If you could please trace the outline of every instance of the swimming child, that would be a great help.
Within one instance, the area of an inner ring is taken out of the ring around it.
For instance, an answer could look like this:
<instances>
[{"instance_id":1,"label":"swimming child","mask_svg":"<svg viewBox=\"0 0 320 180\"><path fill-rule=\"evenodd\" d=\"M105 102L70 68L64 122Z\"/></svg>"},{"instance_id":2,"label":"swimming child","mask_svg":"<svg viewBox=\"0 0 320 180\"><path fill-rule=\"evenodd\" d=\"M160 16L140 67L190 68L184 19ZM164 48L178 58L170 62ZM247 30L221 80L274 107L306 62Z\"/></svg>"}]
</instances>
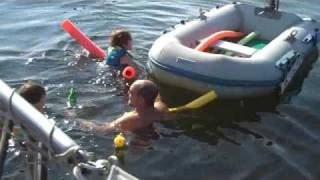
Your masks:
<instances>
[{"instance_id":1,"label":"swimming child","mask_svg":"<svg viewBox=\"0 0 320 180\"><path fill-rule=\"evenodd\" d=\"M123 131L127 131L135 133L153 127L153 123L158 121L171 119L172 117L169 115L167 106L163 102L157 98L159 97L158 93L158 89L156 85L152 81L148 80L137 80L130 86L129 91L129 95L128 104L134 108L134 111L126 113L117 119L110 123L106 123L104 124L98 125L92 122L82 122L81 126L85 128L91 128L103 132L118 129Z\"/></svg>"},{"instance_id":2,"label":"swimming child","mask_svg":"<svg viewBox=\"0 0 320 180\"><path fill-rule=\"evenodd\" d=\"M122 70L125 67L129 65L135 67L135 65L131 59L129 54L128 51L132 49L132 37L130 32L124 29L120 29L112 31L111 35L109 39L109 46L107 50L107 56L105 59L105 63L111 66L113 66Z\"/></svg>"},{"instance_id":3,"label":"swimming child","mask_svg":"<svg viewBox=\"0 0 320 180\"><path fill-rule=\"evenodd\" d=\"M18 93L27 101L31 104L38 110L41 112L43 112L45 103L46 103L46 91L44 87L38 84L29 81L24 84L18 89Z\"/></svg>"},{"instance_id":4,"label":"swimming child","mask_svg":"<svg viewBox=\"0 0 320 180\"><path fill-rule=\"evenodd\" d=\"M39 111L42 113L44 112L44 108L46 101L46 91L44 87L40 85L30 81L28 81L22 85L18 90L18 93L27 101L31 104ZM47 161L47 158L39 155L35 156L33 155L29 155L28 158L30 162L34 162L36 158L37 160L42 159L43 163L42 164L40 174L32 176L34 177L38 176L40 180L47 180L48 178L48 173L47 166L45 165ZM47 152L47 148L43 146L44 145L40 142L36 142L37 146L43 150ZM34 174L35 172L31 171L39 167L34 167L33 163L32 165L29 165L30 169L30 173ZM28 136L30 141L34 143L35 143L35 140L31 137Z\"/></svg>"}]
</instances>

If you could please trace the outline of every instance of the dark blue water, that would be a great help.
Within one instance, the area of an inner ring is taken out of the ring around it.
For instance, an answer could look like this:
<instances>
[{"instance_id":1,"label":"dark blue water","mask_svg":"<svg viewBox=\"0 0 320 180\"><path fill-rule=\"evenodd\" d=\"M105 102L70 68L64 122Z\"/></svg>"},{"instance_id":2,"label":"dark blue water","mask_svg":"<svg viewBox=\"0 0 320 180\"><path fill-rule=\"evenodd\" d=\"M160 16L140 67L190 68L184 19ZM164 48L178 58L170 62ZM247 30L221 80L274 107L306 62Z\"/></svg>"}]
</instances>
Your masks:
<instances>
[{"instance_id":1,"label":"dark blue water","mask_svg":"<svg viewBox=\"0 0 320 180\"><path fill-rule=\"evenodd\" d=\"M88 150L96 153L98 158L104 158L114 153L112 145L113 133L99 134L80 129L73 119L94 119L100 122L110 121L124 112L130 110L122 93L122 85L108 70L99 66L91 60L79 57L83 52L80 46L71 39L60 27L60 23L64 18L69 18L99 45L103 48L107 47L107 38L112 29L124 27L132 31L134 38L134 46L133 55L142 69L141 78L145 77L145 67L148 51L155 39L160 36L162 31L184 19L198 15L199 8L208 9L216 5L233 2L228 0L222 1L193 0L179 1L150 1L138 0L134 1L116 0L111 1L103 0L2 0L0 4L0 77L13 87L18 87L25 80L32 80L44 84L48 90L48 102L46 111L49 117L54 118L59 126L78 143ZM176 121L157 125L160 132L160 138L151 142L148 146L130 146L126 151L122 167L130 173L142 179L291 179L320 179L320 113L318 109L320 104L320 66L318 60L306 77L303 84L286 96L279 99L272 95L255 100L233 101L218 101L201 110L188 114ZM319 0L281 0L280 9L320 20L320 11ZM161 86L166 101L172 105L181 104L191 99L190 95L182 90L178 94L189 98L172 98L176 92L164 86ZM20 164L12 156L7 162L6 174L7 179L24 179L20 172ZM78 101L82 108L75 110L66 110L66 98L70 87L75 87L79 95ZM50 179L71 179L70 172L56 165L52 165L50 171ZM265 1L257 0L251 3L263 6Z\"/></svg>"}]
</instances>

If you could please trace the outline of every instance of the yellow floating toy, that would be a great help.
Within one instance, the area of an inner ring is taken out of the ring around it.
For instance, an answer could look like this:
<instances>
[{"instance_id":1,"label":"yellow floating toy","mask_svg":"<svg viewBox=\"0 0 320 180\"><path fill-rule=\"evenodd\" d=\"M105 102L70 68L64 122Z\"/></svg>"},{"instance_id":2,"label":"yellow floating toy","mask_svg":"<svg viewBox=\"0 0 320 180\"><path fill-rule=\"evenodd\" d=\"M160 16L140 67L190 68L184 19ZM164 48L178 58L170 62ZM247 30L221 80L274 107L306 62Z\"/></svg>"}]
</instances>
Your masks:
<instances>
[{"instance_id":1,"label":"yellow floating toy","mask_svg":"<svg viewBox=\"0 0 320 180\"><path fill-rule=\"evenodd\" d=\"M119 133L114 139L114 146L117 148L123 148L126 144L126 140L123 134L121 133Z\"/></svg>"}]
</instances>

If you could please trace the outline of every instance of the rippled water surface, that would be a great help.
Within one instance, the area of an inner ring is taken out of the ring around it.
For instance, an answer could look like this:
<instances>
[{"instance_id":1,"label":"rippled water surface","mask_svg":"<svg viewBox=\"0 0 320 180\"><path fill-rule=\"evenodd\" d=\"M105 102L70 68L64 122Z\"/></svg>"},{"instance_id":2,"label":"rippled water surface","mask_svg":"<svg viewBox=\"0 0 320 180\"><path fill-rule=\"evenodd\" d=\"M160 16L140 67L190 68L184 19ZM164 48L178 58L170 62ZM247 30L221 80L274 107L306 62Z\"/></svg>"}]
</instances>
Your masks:
<instances>
[{"instance_id":1,"label":"rippled water surface","mask_svg":"<svg viewBox=\"0 0 320 180\"><path fill-rule=\"evenodd\" d=\"M30 79L44 84L48 90L48 102L46 112L50 118L54 118L62 129L84 148L97 154L97 158L104 158L114 153L112 145L113 133L99 134L83 130L76 125L75 119L94 119L100 122L108 121L130 110L122 93L122 86L109 70L88 59L79 57L83 52L80 46L69 37L60 27L60 22L64 19L69 18L99 45L103 48L107 47L107 38L112 29L124 27L132 31L134 38L134 47L133 54L142 71L140 78L144 78L148 51L154 41L166 28L176 24L181 20L198 15L200 7L208 10L216 5L228 3L233 1L187 0L183 1L105 0L1 0L0 5L0 77L13 87L18 87L25 80ZM320 179L320 110L320 72L319 61L317 61L306 78L302 86L287 96L279 100L272 95L254 100L246 100L238 102L220 101L211 104L203 110L188 114L176 121L158 125L160 137L147 146L130 146L125 152L122 168L141 179L291 179ZM281 0L280 9L320 20L320 11L319 0ZM5 175L9 179L24 179L21 173L21 164L14 159L13 153L9 153ZM78 101L82 108L74 110L66 110L66 98L70 87L75 87L78 92ZM51 179L71 179L70 173L60 166L52 165L49 172ZM180 90L179 94L190 98L184 99L172 99L173 92L163 85L166 96L163 98L172 104L181 104L191 99L188 93ZM249 2L263 7L265 1L257 0Z\"/></svg>"}]
</instances>

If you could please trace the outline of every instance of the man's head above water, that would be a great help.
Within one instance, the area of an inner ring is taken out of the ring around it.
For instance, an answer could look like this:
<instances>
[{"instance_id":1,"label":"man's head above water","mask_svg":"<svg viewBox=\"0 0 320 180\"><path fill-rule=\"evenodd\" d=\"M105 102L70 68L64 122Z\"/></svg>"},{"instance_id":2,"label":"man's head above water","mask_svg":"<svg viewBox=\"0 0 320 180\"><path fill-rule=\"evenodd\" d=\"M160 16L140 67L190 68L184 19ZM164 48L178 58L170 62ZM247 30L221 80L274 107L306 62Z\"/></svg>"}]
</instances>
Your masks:
<instances>
[{"instance_id":1,"label":"man's head above water","mask_svg":"<svg viewBox=\"0 0 320 180\"><path fill-rule=\"evenodd\" d=\"M134 107L154 107L154 105L156 98L158 94L158 89L156 85L156 84L149 80L137 80L130 86L129 93L129 97L128 104Z\"/></svg>"}]
</instances>

